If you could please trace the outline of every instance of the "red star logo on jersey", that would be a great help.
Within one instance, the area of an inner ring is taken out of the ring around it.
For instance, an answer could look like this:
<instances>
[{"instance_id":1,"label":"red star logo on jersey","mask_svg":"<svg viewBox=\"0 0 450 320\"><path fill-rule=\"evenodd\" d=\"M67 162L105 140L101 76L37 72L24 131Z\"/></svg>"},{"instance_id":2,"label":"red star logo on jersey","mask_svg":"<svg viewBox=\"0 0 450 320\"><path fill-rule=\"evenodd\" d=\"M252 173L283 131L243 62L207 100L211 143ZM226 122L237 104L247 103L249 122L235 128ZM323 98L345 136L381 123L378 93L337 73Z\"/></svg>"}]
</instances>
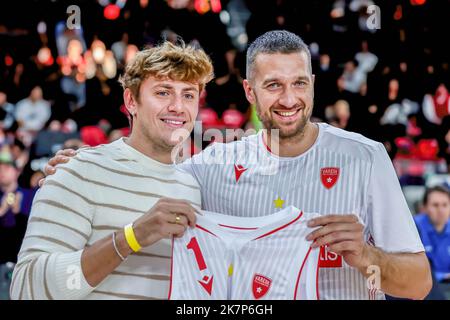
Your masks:
<instances>
[{"instance_id":1,"label":"red star logo on jersey","mask_svg":"<svg viewBox=\"0 0 450 320\"><path fill-rule=\"evenodd\" d=\"M236 164L234 165L235 173L236 182L238 182L241 176L247 169L248 168L244 168L242 165Z\"/></svg>"},{"instance_id":2,"label":"red star logo on jersey","mask_svg":"<svg viewBox=\"0 0 450 320\"><path fill-rule=\"evenodd\" d=\"M338 180L340 172L340 168L334 167L328 167L324 168L321 168L321 181L325 188L330 189L335 185Z\"/></svg>"},{"instance_id":3,"label":"red star logo on jersey","mask_svg":"<svg viewBox=\"0 0 450 320\"><path fill-rule=\"evenodd\" d=\"M210 296L211 295L213 282L213 276L209 277L208 276L204 276L202 280L198 280L198 281L207 292Z\"/></svg>"},{"instance_id":4,"label":"red star logo on jersey","mask_svg":"<svg viewBox=\"0 0 450 320\"><path fill-rule=\"evenodd\" d=\"M266 295L271 286L272 280L264 276L259 274L255 274L253 279L252 290L253 295L255 299L259 299Z\"/></svg>"}]
</instances>

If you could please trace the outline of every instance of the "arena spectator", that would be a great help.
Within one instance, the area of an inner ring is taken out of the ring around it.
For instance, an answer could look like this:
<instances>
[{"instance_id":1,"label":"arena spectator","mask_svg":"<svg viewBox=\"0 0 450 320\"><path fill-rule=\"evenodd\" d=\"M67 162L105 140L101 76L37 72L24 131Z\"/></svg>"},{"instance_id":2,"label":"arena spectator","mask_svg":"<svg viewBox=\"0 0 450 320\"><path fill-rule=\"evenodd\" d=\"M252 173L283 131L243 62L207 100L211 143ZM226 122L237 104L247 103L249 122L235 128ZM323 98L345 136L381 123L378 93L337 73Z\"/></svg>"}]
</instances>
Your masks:
<instances>
[{"instance_id":1,"label":"arena spectator","mask_svg":"<svg viewBox=\"0 0 450 320\"><path fill-rule=\"evenodd\" d=\"M25 189L18 185L18 179L20 172L15 163L7 147L3 147L0 151L0 241L3 245L0 246L0 263L11 262L16 262L17 257L26 228L29 213L31 209L31 205L34 195L34 191Z\"/></svg>"},{"instance_id":2,"label":"arena spectator","mask_svg":"<svg viewBox=\"0 0 450 320\"><path fill-rule=\"evenodd\" d=\"M368 47L368 43L365 39L361 44L362 50L355 55L355 60L358 61L358 62L360 69L366 73L372 72L378 62L378 57L374 54L370 52Z\"/></svg>"},{"instance_id":3,"label":"arena spectator","mask_svg":"<svg viewBox=\"0 0 450 320\"><path fill-rule=\"evenodd\" d=\"M14 105L8 102L7 99L7 94L4 90L0 90L0 129L8 130L9 129L13 126L15 120L14 115Z\"/></svg>"},{"instance_id":4,"label":"arena spectator","mask_svg":"<svg viewBox=\"0 0 450 320\"><path fill-rule=\"evenodd\" d=\"M344 69L342 76L338 80L338 85L339 89L347 91L353 93L360 93L363 87L366 82L366 74L363 69L359 67L357 60L350 60L345 64Z\"/></svg>"},{"instance_id":5,"label":"arena spectator","mask_svg":"<svg viewBox=\"0 0 450 320\"><path fill-rule=\"evenodd\" d=\"M35 86L31 91L30 96L22 100L17 103L15 112L15 116L19 124L21 130L27 131L35 133L42 129L51 116L51 107L49 102L43 99L43 94L42 90L40 86Z\"/></svg>"},{"instance_id":6,"label":"arena spectator","mask_svg":"<svg viewBox=\"0 0 450 320\"><path fill-rule=\"evenodd\" d=\"M450 218L450 191L442 186L437 186L426 190L423 202L424 206L424 213L415 216L415 221L417 226L428 257L431 263L435 278L439 281L450 281L450 224L448 223Z\"/></svg>"}]
</instances>

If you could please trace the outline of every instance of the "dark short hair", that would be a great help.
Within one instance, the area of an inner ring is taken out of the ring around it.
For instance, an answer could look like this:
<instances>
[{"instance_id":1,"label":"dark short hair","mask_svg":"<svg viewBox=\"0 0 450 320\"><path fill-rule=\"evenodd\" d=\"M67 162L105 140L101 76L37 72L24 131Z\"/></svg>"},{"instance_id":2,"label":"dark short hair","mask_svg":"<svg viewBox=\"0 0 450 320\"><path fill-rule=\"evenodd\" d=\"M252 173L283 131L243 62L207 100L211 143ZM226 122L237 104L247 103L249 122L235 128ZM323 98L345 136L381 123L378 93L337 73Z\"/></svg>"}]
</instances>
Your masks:
<instances>
[{"instance_id":1,"label":"dark short hair","mask_svg":"<svg viewBox=\"0 0 450 320\"><path fill-rule=\"evenodd\" d=\"M435 186L426 189L423 199L423 203L425 206L428 202L430 194L434 192L438 192L446 194L450 199L450 190L447 188L443 186Z\"/></svg>"},{"instance_id":2,"label":"dark short hair","mask_svg":"<svg viewBox=\"0 0 450 320\"><path fill-rule=\"evenodd\" d=\"M257 55L261 53L270 54L281 53L285 54L306 52L308 59L308 67L311 74L312 74L311 55L307 45L305 43L299 36L291 32L284 30L276 30L267 32L260 36L254 41L250 45L247 50L246 63L246 76L249 80L253 71L254 65Z\"/></svg>"}]
</instances>

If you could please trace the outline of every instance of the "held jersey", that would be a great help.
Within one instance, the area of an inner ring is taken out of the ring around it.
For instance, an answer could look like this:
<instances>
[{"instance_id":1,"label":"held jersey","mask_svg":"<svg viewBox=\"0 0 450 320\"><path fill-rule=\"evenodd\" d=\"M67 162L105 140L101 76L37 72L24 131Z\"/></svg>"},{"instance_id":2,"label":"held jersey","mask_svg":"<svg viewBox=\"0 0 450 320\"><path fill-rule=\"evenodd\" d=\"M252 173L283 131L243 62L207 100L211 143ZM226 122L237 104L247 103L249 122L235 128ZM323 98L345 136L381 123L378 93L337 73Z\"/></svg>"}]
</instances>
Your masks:
<instances>
[{"instance_id":1,"label":"held jersey","mask_svg":"<svg viewBox=\"0 0 450 320\"><path fill-rule=\"evenodd\" d=\"M272 215L256 218L236 217L205 211L203 216L198 216L196 228L188 228L183 237L173 239L173 248L169 299L240 299L244 300L273 299L318 299L318 267L320 250L310 248L311 242L305 238L313 229L307 227L307 221L319 214L301 212L298 208L291 206Z\"/></svg>"}]
</instances>

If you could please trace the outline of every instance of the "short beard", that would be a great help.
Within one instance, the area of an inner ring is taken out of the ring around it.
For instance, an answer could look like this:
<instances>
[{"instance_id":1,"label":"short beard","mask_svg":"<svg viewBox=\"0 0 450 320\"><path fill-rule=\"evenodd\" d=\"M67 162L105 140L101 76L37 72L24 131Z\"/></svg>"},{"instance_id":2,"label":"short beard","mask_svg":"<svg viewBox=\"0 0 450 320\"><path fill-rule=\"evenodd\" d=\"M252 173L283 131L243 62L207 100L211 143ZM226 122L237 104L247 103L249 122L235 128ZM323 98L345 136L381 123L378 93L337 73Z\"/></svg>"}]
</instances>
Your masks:
<instances>
[{"instance_id":1,"label":"short beard","mask_svg":"<svg viewBox=\"0 0 450 320\"><path fill-rule=\"evenodd\" d=\"M301 139L304 135L306 127L310 120L313 106L310 108L310 113L305 115L304 117L300 118L300 122L298 124L292 131L286 132L277 125L274 120L270 118L266 118L262 113L261 115L258 101L256 98L256 106L257 114L263 125L265 129L269 131L269 135L271 129L277 129L279 132L279 139L281 140L288 141L297 140ZM270 108L269 111L270 113Z\"/></svg>"}]
</instances>

